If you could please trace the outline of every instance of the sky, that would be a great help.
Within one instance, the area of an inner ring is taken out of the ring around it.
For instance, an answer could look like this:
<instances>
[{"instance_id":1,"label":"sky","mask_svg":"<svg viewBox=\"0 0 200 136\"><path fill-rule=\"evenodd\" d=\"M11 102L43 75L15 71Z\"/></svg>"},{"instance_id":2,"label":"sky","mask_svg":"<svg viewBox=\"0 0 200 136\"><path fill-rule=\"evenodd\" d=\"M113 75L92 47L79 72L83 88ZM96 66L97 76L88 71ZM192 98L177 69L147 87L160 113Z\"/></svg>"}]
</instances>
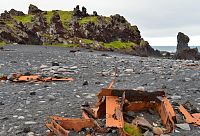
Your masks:
<instances>
[{"instance_id":1,"label":"sky","mask_svg":"<svg viewBox=\"0 0 200 136\"><path fill-rule=\"evenodd\" d=\"M9 10L13 8L27 13L29 4L33 4L42 10L53 10L57 9L62 10L72 10L76 5L85 6L87 9L88 13L92 14L93 11L97 11L98 14L108 16L112 15L117 14L123 15L132 25L137 25L141 33L142 37L146 40L153 46L176 46L177 43L176 38L178 32L183 32L190 37L189 46L200 46L200 10L199 6L200 4L200 0L0 0L0 12L4 12L4 10Z\"/></svg>"}]
</instances>

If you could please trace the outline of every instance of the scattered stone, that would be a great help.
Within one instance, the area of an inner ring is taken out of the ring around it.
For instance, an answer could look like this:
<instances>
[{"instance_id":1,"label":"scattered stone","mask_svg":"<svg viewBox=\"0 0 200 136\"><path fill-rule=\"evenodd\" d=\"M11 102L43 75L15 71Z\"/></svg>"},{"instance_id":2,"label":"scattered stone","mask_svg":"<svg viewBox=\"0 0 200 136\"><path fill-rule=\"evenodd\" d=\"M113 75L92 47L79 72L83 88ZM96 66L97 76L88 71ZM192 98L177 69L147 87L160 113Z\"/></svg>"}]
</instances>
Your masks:
<instances>
[{"instance_id":1,"label":"scattered stone","mask_svg":"<svg viewBox=\"0 0 200 136\"><path fill-rule=\"evenodd\" d=\"M189 124L185 123L181 124L176 124L177 127L183 130L190 131L191 130Z\"/></svg>"},{"instance_id":2,"label":"scattered stone","mask_svg":"<svg viewBox=\"0 0 200 136\"><path fill-rule=\"evenodd\" d=\"M26 118L23 116L20 116L17 118L22 120Z\"/></svg>"},{"instance_id":3,"label":"scattered stone","mask_svg":"<svg viewBox=\"0 0 200 136\"><path fill-rule=\"evenodd\" d=\"M143 127L147 127L148 129L152 130L153 126L143 117L136 117L132 122L132 124L137 125L139 125Z\"/></svg>"},{"instance_id":4,"label":"scattered stone","mask_svg":"<svg viewBox=\"0 0 200 136\"><path fill-rule=\"evenodd\" d=\"M47 68L49 66L45 65L41 65L40 68L41 69Z\"/></svg>"},{"instance_id":5,"label":"scattered stone","mask_svg":"<svg viewBox=\"0 0 200 136\"><path fill-rule=\"evenodd\" d=\"M32 91L34 92L30 92L30 95L36 95L36 92Z\"/></svg>"},{"instance_id":6,"label":"scattered stone","mask_svg":"<svg viewBox=\"0 0 200 136\"><path fill-rule=\"evenodd\" d=\"M83 87L84 86L89 84L88 81L85 80L83 83Z\"/></svg>"},{"instance_id":7,"label":"scattered stone","mask_svg":"<svg viewBox=\"0 0 200 136\"><path fill-rule=\"evenodd\" d=\"M32 125L37 124L37 122L31 121L27 121L23 124L28 125Z\"/></svg>"},{"instance_id":8,"label":"scattered stone","mask_svg":"<svg viewBox=\"0 0 200 136\"><path fill-rule=\"evenodd\" d=\"M124 72L129 73L133 73L133 69L125 69Z\"/></svg>"},{"instance_id":9,"label":"scattered stone","mask_svg":"<svg viewBox=\"0 0 200 136\"><path fill-rule=\"evenodd\" d=\"M163 134L163 130L159 127L153 127L153 133L157 135L159 135Z\"/></svg>"},{"instance_id":10,"label":"scattered stone","mask_svg":"<svg viewBox=\"0 0 200 136\"><path fill-rule=\"evenodd\" d=\"M191 78L185 78L184 81L188 82L192 80Z\"/></svg>"},{"instance_id":11,"label":"scattered stone","mask_svg":"<svg viewBox=\"0 0 200 136\"><path fill-rule=\"evenodd\" d=\"M24 133L29 133L31 131L30 127L25 127L23 130Z\"/></svg>"},{"instance_id":12,"label":"scattered stone","mask_svg":"<svg viewBox=\"0 0 200 136\"><path fill-rule=\"evenodd\" d=\"M148 130L149 131L147 131L142 135L145 136L154 136L154 134Z\"/></svg>"},{"instance_id":13,"label":"scattered stone","mask_svg":"<svg viewBox=\"0 0 200 136\"><path fill-rule=\"evenodd\" d=\"M179 100L183 97L176 95L172 95L174 96L170 96L171 99L175 100Z\"/></svg>"},{"instance_id":14,"label":"scattered stone","mask_svg":"<svg viewBox=\"0 0 200 136\"><path fill-rule=\"evenodd\" d=\"M49 100L49 101L53 101L56 100L55 96L51 95L47 95L47 96Z\"/></svg>"},{"instance_id":15,"label":"scattered stone","mask_svg":"<svg viewBox=\"0 0 200 136\"><path fill-rule=\"evenodd\" d=\"M29 132L29 134L28 132L26 136L34 136L34 133L33 132Z\"/></svg>"},{"instance_id":16,"label":"scattered stone","mask_svg":"<svg viewBox=\"0 0 200 136\"><path fill-rule=\"evenodd\" d=\"M52 66L59 66L59 63L57 62L52 62Z\"/></svg>"},{"instance_id":17,"label":"scattered stone","mask_svg":"<svg viewBox=\"0 0 200 136\"><path fill-rule=\"evenodd\" d=\"M145 91L145 88L141 86L139 87L138 87L134 90Z\"/></svg>"},{"instance_id":18,"label":"scattered stone","mask_svg":"<svg viewBox=\"0 0 200 136\"><path fill-rule=\"evenodd\" d=\"M0 106L3 105L5 104L2 102L0 102Z\"/></svg>"}]
</instances>

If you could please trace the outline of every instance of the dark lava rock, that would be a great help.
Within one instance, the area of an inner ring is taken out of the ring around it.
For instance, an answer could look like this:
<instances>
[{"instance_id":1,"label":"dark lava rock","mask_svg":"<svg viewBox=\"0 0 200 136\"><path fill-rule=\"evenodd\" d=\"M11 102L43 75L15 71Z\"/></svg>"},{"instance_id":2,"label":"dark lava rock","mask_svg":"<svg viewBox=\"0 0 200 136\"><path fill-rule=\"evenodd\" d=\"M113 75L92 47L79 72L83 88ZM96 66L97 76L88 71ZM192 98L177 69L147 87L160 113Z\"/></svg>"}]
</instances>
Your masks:
<instances>
[{"instance_id":1,"label":"dark lava rock","mask_svg":"<svg viewBox=\"0 0 200 136\"><path fill-rule=\"evenodd\" d=\"M76 17L80 18L84 17L89 16L89 13L88 15L87 10L83 5L82 10L83 11L80 11L79 6L78 4L74 9L73 12L73 16Z\"/></svg>"},{"instance_id":2,"label":"dark lava rock","mask_svg":"<svg viewBox=\"0 0 200 136\"><path fill-rule=\"evenodd\" d=\"M197 48L190 49L190 46L189 48L188 44L190 40L188 36L181 32L179 32L177 36L177 49L176 53L174 57L175 59L196 60L200 60L200 53L199 53Z\"/></svg>"},{"instance_id":3,"label":"dark lava rock","mask_svg":"<svg viewBox=\"0 0 200 136\"><path fill-rule=\"evenodd\" d=\"M36 6L31 4L29 6L28 14L34 14L41 13L43 11L41 10Z\"/></svg>"},{"instance_id":4,"label":"dark lava rock","mask_svg":"<svg viewBox=\"0 0 200 136\"><path fill-rule=\"evenodd\" d=\"M60 14L59 16L58 12L54 11L53 15L50 21L50 33L53 34L60 34L60 35L64 34L64 28L61 20L60 19Z\"/></svg>"},{"instance_id":5,"label":"dark lava rock","mask_svg":"<svg viewBox=\"0 0 200 136\"><path fill-rule=\"evenodd\" d=\"M181 32L179 32L177 36L177 52L176 50L177 53L182 51L186 49L190 49L190 46L189 48L188 44L190 40L188 36Z\"/></svg>"},{"instance_id":6,"label":"dark lava rock","mask_svg":"<svg viewBox=\"0 0 200 136\"><path fill-rule=\"evenodd\" d=\"M4 105L4 103L2 102L0 102L0 105Z\"/></svg>"},{"instance_id":7,"label":"dark lava rock","mask_svg":"<svg viewBox=\"0 0 200 136\"><path fill-rule=\"evenodd\" d=\"M12 16L10 15L8 11L5 10L4 13L1 13L0 18L1 20L8 21L12 20Z\"/></svg>"},{"instance_id":8,"label":"dark lava rock","mask_svg":"<svg viewBox=\"0 0 200 136\"><path fill-rule=\"evenodd\" d=\"M10 15L13 16L21 16L25 15L22 11L18 11L14 9L11 9L9 12Z\"/></svg>"},{"instance_id":9,"label":"dark lava rock","mask_svg":"<svg viewBox=\"0 0 200 136\"><path fill-rule=\"evenodd\" d=\"M30 95L36 95L36 92L30 92Z\"/></svg>"},{"instance_id":10,"label":"dark lava rock","mask_svg":"<svg viewBox=\"0 0 200 136\"><path fill-rule=\"evenodd\" d=\"M83 83L83 87L84 86L89 84L88 81L85 80Z\"/></svg>"},{"instance_id":11,"label":"dark lava rock","mask_svg":"<svg viewBox=\"0 0 200 136\"><path fill-rule=\"evenodd\" d=\"M52 62L52 66L59 66L59 63L57 62Z\"/></svg>"}]
</instances>

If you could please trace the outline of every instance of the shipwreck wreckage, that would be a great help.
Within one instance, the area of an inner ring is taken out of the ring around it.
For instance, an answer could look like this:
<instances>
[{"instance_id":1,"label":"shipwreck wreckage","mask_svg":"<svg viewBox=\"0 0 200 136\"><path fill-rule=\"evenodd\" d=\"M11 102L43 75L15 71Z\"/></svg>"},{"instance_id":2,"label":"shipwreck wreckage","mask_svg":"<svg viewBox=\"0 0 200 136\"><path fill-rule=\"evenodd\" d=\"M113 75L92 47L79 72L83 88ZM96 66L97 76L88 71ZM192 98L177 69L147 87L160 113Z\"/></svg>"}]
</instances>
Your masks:
<instances>
[{"instance_id":1,"label":"shipwreck wreckage","mask_svg":"<svg viewBox=\"0 0 200 136\"><path fill-rule=\"evenodd\" d=\"M88 128L89 131L85 132L87 136L94 136L98 134L102 135L108 133L112 129L116 129L119 136L131 136L133 135L125 131L125 123L129 122L126 113L130 111L137 112L152 110L155 112L157 112L162 121L163 128L162 132L155 133L155 135L158 135L170 133L175 129L175 124L177 121L176 113L173 108L166 96L164 91L159 91L151 92L138 90L122 89L112 89L113 84L115 83L115 78L107 88L102 88L100 92L97 95L97 102L95 106L91 107L87 104L81 106L82 114L82 118L64 118L56 116L49 116L50 122L46 122L46 126L50 131L48 136L58 135L56 136L67 136L73 131L77 133L82 131L84 129ZM13 74L12 82L39 82L62 81L73 81L73 78L68 78L42 77L38 75L31 75ZM188 112L184 105L180 104L178 108L179 112L183 115L186 122L195 126L200 126L200 113L192 113ZM144 118L139 118L135 120L136 127L137 126L147 127L151 131L153 126ZM103 119L104 117L105 121L104 127L99 123L99 119ZM0 80L8 80L8 76L1 76Z\"/></svg>"},{"instance_id":2,"label":"shipwreck wreckage","mask_svg":"<svg viewBox=\"0 0 200 136\"><path fill-rule=\"evenodd\" d=\"M90 131L87 131L86 134L88 136L94 136L97 134L104 134L108 132L112 128L117 129L118 134L116 135L123 136L131 136L131 134L127 133L124 128L125 122L125 118L123 114L129 111L137 112L144 111L151 109L158 113L162 121L163 126L165 127L162 133L164 134L172 132L175 128L175 124L177 120L176 114L172 106L169 101L166 97L164 91L149 92L145 91L134 90L122 89L111 89L116 80L113 80L107 88L102 88L100 92L97 95L97 102L96 106L92 109L89 105L85 105L81 107L82 113L82 118L64 118L56 116L51 116L48 118L52 121L46 123L46 125L50 131L48 136L58 135L56 136L68 136L71 131L79 132L88 127ZM185 109L183 105L180 105L179 108L180 112L184 115L186 122L194 125L195 126L200 125L200 113L191 114ZM105 118L105 127L101 127L98 121L101 118ZM139 125L147 123L142 119L141 121L140 118L136 124ZM162 135L158 133L157 135Z\"/></svg>"}]
</instances>

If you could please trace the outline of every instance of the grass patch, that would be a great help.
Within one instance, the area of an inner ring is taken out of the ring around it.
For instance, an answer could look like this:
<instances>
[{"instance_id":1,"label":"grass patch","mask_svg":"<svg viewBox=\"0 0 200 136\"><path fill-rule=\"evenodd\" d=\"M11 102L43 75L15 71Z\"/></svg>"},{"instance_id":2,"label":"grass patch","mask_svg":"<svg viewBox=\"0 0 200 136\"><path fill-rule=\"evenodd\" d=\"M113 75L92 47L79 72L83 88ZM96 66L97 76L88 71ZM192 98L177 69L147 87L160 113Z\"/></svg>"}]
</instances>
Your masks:
<instances>
[{"instance_id":1,"label":"grass patch","mask_svg":"<svg viewBox=\"0 0 200 136\"><path fill-rule=\"evenodd\" d=\"M19 22L22 22L23 24L26 23L31 22L33 17L33 15L30 15L26 14L28 15L18 16L13 16L13 18Z\"/></svg>"},{"instance_id":2,"label":"grass patch","mask_svg":"<svg viewBox=\"0 0 200 136\"><path fill-rule=\"evenodd\" d=\"M73 15L72 11L62 11L60 10L56 12L60 13L59 14L64 27L67 28L69 27L69 24L71 20ZM53 11L47 11L47 14L43 16L45 16L47 20L48 25L49 23L50 25L50 21L53 15Z\"/></svg>"},{"instance_id":3,"label":"grass patch","mask_svg":"<svg viewBox=\"0 0 200 136\"><path fill-rule=\"evenodd\" d=\"M82 42L86 44L91 44L95 41L88 39L81 39Z\"/></svg>"},{"instance_id":4,"label":"grass patch","mask_svg":"<svg viewBox=\"0 0 200 136\"><path fill-rule=\"evenodd\" d=\"M53 46L66 47L79 47L79 44L65 44L61 43L57 44L52 44L52 45L48 43L44 43L43 45L49 46Z\"/></svg>"},{"instance_id":5,"label":"grass patch","mask_svg":"<svg viewBox=\"0 0 200 136\"><path fill-rule=\"evenodd\" d=\"M135 125L130 124L125 122L124 127L124 131L130 135L133 136L142 136L141 130Z\"/></svg>"},{"instance_id":6,"label":"grass patch","mask_svg":"<svg viewBox=\"0 0 200 136\"><path fill-rule=\"evenodd\" d=\"M137 45L138 44L136 44L132 42L126 42L116 41L112 41L114 42L106 43L100 42L101 45L106 48L122 49L129 49Z\"/></svg>"},{"instance_id":7,"label":"grass patch","mask_svg":"<svg viewBox=\"0 0 200 136\"><path fill-rule=\"evenodd\" d=\"M6 45L6 42L2 41L0 41L0 46L2 46Z\"/></svg>"},{"instance_id":8,"label":"grass patch","mask_svg":"<svg viewBox=\"0 0 200 136\"><path fill-rule=\"evenodd\" d=\"M87 16L89 17L85 17L79 20L79 23L82 24L86 24L90 22L98 23L97 22L97 16Z\"/></svg>"}]
</instances>

